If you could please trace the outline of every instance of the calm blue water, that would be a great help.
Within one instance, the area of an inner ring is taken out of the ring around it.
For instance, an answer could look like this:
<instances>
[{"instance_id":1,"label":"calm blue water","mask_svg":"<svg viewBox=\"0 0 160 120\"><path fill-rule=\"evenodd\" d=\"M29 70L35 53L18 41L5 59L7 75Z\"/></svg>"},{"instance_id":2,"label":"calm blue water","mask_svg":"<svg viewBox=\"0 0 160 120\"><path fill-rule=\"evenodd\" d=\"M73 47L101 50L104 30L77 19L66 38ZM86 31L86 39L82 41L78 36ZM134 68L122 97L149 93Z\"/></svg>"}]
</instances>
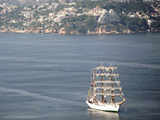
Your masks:
<instances>
[{"instance_id":1,"label":"calm blue water","mask_svg":"<svg viewBox=\"0 0 160 120\"><path fill-rule=\"evenodd\" d=\"M124 35L92 36L64 36L49 34L26 34L4 33L0 33L0 120L159 120L160 118L160 34L146 34ZM85 99L88 93L88 89L90 80L90 72L92 68L100 64L101 63L118 65L122 87L127 99L127 104L122 105L119 113L110 113L88 110L87 106L85 103Z\"/></svg>"}]
</instances>

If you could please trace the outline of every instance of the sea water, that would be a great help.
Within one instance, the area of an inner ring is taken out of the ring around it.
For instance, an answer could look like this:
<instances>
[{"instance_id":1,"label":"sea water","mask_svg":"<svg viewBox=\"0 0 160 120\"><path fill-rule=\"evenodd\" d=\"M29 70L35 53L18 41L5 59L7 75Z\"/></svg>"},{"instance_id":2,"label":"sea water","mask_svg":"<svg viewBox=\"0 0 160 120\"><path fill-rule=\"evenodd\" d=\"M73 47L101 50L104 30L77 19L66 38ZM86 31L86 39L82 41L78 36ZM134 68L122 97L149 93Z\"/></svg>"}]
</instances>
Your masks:
<instances>
[{"instance_id":1,"label":"sea water","mask_svg":"<svg viewBox=\"0 0 160 120\"><path fill-rule=\"evenodd\" d=\"M68 35L64 36L53 34L27 34L5 33L0 33L0 120L159 120L160 118L160 41L160 34L157 33L125 35L94 35L90 36L84 35L78 35L72 36ZM90 70L100 64L111 65L117 65L120 76L121 83L127 102L120 107L120 113L103 112L89 109L85 102L90 82Z\"/></svg>"}]
</instances>

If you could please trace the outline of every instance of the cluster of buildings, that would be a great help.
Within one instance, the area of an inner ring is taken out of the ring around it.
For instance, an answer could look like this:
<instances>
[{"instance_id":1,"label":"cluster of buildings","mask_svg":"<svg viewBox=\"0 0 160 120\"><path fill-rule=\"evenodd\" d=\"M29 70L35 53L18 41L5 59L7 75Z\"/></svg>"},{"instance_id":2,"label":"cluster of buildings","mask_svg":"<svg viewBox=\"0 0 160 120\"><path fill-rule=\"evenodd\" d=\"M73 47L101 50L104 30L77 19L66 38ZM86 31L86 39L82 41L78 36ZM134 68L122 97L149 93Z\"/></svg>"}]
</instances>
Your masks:
<instances>
[{"instance_id":1,"label":"cluster of buildings","mask_svg":"<svg viewBox=\"0 0 160 120\"><path fill-rule=\"evenodd\" d=\"M11 12L19 6L13 5L9 5L5 3L2 4L0 4L0 14L6 14L10 12Z\"/></svg>"},{"instance_id":2,"label":"cluster of buildings","mask_svg":"<svg viewBox=\"0 0 160 120\"><path fill-rule=\"evenodd\" d=\"M113 9L107 10L97 6L96 7L91 9L85 8L76 8L76 3L74 2L69 2L67 3L62 0L59 0L59 2L46 3L38 5L37 4L28 6L19 7L15 5L5 4L7 3L0 4L0 31L3 32L9 31L14 32L46 32L44 33L53 32L58 32L63 29L60 28L60 27L64 19L85 15L88 16L94 16L98 18L96 23L103 24L107 24L106 21L111 21L115 20L115 21L119 20L119 16L118 15ZM148 23L148 25L151 25L152 21L148 15L142 12L130 12L125 15L131 18L137 17L142 19L146 19ZM154 14L150 16L155 16L160 15L160 10L156 8L155 9L158 14ZM126 0L120 0L124 2ZM121 13L124 14L126 13Z\"/></svg>"}]
</instances>

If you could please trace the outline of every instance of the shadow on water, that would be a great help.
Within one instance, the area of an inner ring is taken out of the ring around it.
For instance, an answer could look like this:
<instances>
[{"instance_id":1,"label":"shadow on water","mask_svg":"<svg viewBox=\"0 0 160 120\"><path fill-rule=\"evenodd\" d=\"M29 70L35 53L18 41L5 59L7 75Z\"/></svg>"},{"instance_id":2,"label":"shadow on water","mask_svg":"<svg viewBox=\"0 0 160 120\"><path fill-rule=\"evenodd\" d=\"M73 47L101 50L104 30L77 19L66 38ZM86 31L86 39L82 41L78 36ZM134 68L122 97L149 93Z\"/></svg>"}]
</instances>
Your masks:
<instances>
[{"instance_id":1,"label":"shadow on water","mask_svg":"<svg viewBox=\"0 0 160 120\"><path fill-rule=\"evenodd\" d=\"M118 113L110 112L106 112L93 109L88 109L88 113L89 117L93 120L99 120L103 119L104 120L104 119L109 120L121 120L119 118L119 114Z\"/></svg>"}]
</instances>

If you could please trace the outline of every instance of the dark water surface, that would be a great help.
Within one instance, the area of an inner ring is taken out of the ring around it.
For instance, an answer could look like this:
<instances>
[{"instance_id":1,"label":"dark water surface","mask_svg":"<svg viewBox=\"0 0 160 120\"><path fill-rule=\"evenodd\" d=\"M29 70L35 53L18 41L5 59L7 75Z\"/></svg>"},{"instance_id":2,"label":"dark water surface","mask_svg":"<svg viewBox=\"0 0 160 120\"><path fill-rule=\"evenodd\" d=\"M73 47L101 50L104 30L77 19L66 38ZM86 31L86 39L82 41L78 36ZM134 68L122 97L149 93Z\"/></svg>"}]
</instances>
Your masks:
<instances>
[{"instance_id":1,"label":"dark water surface","mask_svg":"<svg viewBox=\"0 0 160 120\"><path fill-rule=\"evenodd\" d=\"M26 34L4 33L0 33L0 120L159 120L160 118L160 34L146 34L124 35L92 36L64 36L49 34ZM85 103L85 99L87 95L90 79L90 70L94 67L101 63L118 65L119 69L121 84L127 99L127 104L122 105L119 113L111 113L88 110L87 106Z\"/></svg>"}]
</instances>

